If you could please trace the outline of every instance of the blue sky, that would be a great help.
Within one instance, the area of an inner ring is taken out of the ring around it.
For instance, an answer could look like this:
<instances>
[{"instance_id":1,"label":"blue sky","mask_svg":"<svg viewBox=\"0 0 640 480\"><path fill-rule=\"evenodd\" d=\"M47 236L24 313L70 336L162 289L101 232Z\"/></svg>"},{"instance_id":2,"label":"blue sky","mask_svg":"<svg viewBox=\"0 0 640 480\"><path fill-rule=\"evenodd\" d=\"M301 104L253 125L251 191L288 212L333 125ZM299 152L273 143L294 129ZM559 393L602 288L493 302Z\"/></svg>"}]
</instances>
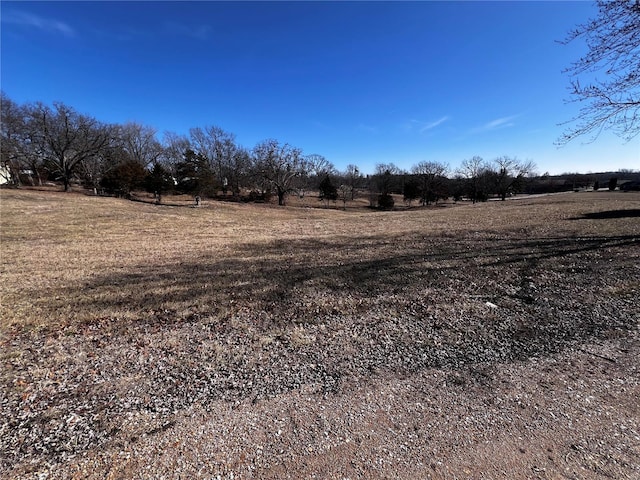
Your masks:
<instances>
[{"instance_id":1,"label":"blue sky","mask_svg":"<svg viewBox=\"0 0 640 480\"><path fill-rule=\"evenodd\" d=\"M106 122L136 121L163 131L187 133L189 128L216 125L235 134L239 143L249 148L270 137L325 156L342 170L350 162L371 173L376 163L390 162L407 169L421 160L444 161L455 169L463 159L478 155L488 160L504 154L535 161L540 172L601 171L640 167L640 138L628 143L606 132L590 145L582 138L559 149L554 143L565 128L558 125L577 114L578 105L566 104L568 80L561 70L586 51L583 44L560 45L568 30L597 13L591 2L230 2L1 2L1 81L3 91L16 102L61 101Z\"/></svg>"}]
</instances>

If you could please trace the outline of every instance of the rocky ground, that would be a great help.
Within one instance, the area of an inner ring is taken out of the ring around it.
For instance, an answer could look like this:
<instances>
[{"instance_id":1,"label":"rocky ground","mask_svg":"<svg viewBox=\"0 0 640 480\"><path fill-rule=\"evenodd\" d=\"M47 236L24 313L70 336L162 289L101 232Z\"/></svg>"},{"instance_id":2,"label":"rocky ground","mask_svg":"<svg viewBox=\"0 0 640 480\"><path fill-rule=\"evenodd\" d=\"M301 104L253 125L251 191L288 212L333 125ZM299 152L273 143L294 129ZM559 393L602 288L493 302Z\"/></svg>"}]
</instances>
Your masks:
<instances>
[{"instance_id":1,"label":"rocky ground","mask_svg":"<svg viewBox=\"0 0 640 480\"><path fill-rule=\"evenodd\" d=\"M0 478L640 478L640 231L635 200L620 205L618 196L615 202L609 205L551 200L526 206L479 206L497 212L509 207L513 217L473 224L480 209L468 207L468 224L453 231L419 226L400 232L282 238L233 245L233 254L202 259L185 255L173 265L143 265L80 278L51 293L52 298L76 298L94 313L90 318L51 325L6 322L0 340L2 366L0 404ZM546 212L536 220L512 222L526 211ZM192 307L169 308L185 299L195 302Z\"/></svg>"}]
</instances>

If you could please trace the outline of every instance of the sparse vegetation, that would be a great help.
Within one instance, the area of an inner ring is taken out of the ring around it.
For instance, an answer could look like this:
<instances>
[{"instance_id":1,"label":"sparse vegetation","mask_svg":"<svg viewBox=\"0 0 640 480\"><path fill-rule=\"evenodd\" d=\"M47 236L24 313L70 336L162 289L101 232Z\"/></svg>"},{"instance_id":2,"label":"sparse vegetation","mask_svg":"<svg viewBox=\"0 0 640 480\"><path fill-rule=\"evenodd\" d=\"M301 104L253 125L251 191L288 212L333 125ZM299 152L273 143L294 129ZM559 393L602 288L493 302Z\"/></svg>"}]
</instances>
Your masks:
<instances>
[{"instance_id":1,"label":"sparse vegetation","mask_svg":"<svg viewBox=\"0 0 640 480\"><path fill-rule=\"evenodd\" d=\"M640 251L639 194L632 192L571 193L534 199L387 212L358 208L350 211L223 203L196 209L127 202L123 200L41 190L1 189L2 225L0 359L1 365L0 478L91 478L157 476L260 478L350 477L355 478L441 478L509 475L519 477L637 478L640 468L637 434L640 428L639 322ZM166 196L165 204L180 205L179 197Z\"/></svg>"}]
</instances>

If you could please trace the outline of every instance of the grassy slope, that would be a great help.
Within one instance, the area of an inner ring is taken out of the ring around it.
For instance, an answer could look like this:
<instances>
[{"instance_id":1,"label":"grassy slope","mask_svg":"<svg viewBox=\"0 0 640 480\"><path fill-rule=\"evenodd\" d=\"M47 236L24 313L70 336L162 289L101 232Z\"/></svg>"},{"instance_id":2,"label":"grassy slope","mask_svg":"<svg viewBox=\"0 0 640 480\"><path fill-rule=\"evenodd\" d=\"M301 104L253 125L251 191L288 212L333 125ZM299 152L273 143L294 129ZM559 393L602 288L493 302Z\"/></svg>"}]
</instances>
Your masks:
<instances>
[{"instance_id":1,"label":"grassy slope","mask_svg":"<svg viewBox=\"0 0 640 480\"><path fill-rule=\"evenodd\" d=\"M269 269L298 266L308 270L305 280L339 276L345 263L380 262L393 267L406 256L414 258L437 247L452 255L451 262L458 263L465 259L450 249L452 243L463 241L465 248L474 249L473 238L478 238L478 256L490 255L483 242L495 239L499 244L539 239L549 242L548 248L577 236L591 236L595 246L609 237L637 235L637 220L632 218L568 221L592 210L631 208L637 204L637 196L599 193L597 202L587 195L543 198L534 202L528 200L407 212L357 213L318 209L280 209L266 206L211 204L205 209L159 207L120 200L40 192L4 190L2 194L3 296L2 323L49 326L82 321L104 315L142 316L146 310L160 308L206 310L211 297L243 287L264 276L257 266ZM364 273L362 278L347 279L382 291L393 282ZM277 290L278 278L273 283L263 277L261 288ZM506 253L508 262L521 260L513 250ZM416 278L407 278L406 283L421 279L416 267ZM202 284L204 276L215 290Z\"/></svg>"},{"instance_id":2,"label":"grassy slope","mask_svg":"<svg viewBox=\"0 0 640 480\"><path fill-rule=\"evenodd\" d=\"M551 355L592 342L626 337L638 327L640 195L603 192L571 194L475 205L391 212L347 211L214 203L198 209L148 205L121 200L36 191L2 190L1 317L4 407L11 415L29 410L25 421L12 420L2 426L3 465L28 472L22 461L74 463L68 455L91 452L98 445L110 452L119 441L174 424L179 413L198 406L209 409L216 401L268 401L310 388L318 395L345 395L358 381L368 384L380 376L422 375L430 369L459 370L475 365L492 365ZM94 419L82 428L60 427L79 410L83 398L93 398L80 415ZM49 434L58 442L44 453L34 438ZM133 414L141 416L135 425L125 420ZM38 399L50 399L38 407Z\"/></svg>"}]
</instances>

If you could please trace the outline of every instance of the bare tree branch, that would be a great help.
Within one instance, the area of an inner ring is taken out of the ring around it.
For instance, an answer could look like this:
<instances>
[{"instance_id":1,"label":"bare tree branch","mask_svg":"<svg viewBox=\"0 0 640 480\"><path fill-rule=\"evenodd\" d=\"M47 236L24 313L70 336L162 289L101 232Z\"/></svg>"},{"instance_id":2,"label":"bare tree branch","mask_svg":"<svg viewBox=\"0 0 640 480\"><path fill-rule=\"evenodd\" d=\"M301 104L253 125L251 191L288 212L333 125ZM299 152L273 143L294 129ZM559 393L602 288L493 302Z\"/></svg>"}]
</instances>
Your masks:
<instances>
[{"instance_id":1,"label":"bare tree branch","mask_svg":"<svg viewBox=\"0 0 640 480\"><path fill-rule=\"evenodd\" d=\"M564 71L570 78L571 103L580 103L581 107L577 116L562 125L570 125L558 140L558 144L563 145L580 136L588 136L590 142L594 141L604 129L609 129L629 142L640 133L640 0L596 0L596 5L599 11L598 17L573 29L562 43L566 44L583 38L590 51ZM580 82L580 77L600 72L600 77L584 84Z\"/></svg>"}]
</instances>

